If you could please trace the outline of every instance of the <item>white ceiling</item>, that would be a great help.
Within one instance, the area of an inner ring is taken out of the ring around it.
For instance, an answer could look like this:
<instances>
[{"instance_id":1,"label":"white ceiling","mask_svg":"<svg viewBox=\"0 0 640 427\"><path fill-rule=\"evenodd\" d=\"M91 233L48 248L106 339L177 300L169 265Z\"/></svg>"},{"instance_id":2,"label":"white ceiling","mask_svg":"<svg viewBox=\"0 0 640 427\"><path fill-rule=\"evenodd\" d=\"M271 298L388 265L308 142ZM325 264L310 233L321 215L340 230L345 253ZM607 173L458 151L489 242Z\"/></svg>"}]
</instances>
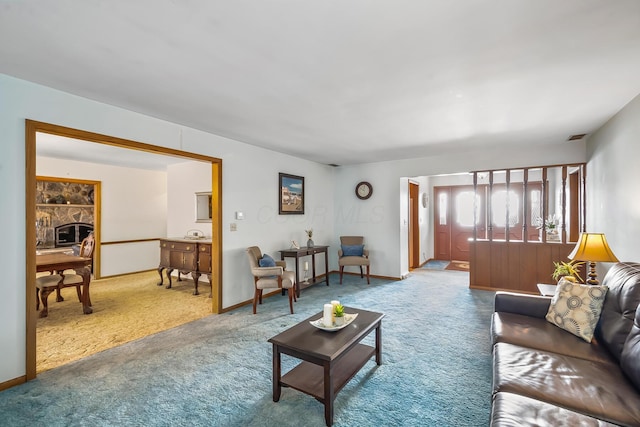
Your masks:
<instances>
[{"instance_id":1,"label":"white ceiling","mask_svg":"<svg viewBox=\"0 0 640 427\"><path fill-rule=\"evenodd\" d=\"M96 143L39 132L36 133L36 155L40 156L85 162L140 169L166 171L169 165L186 162L194 160L172 156L116 147L111 145Z\"/></svg>"},{"instance_id":2,"label":"white ceiling","mask_svg":"<svg viewBox=\"0 0 640 427\"><path fill-rule=\"evenodd\" d=\"M571 134L593 132L640 92L640 0L373 0L149 0L127 1L100 0L0 1L0 69L2 73L170 121L322 163L349 164L427 156L445 151L458 152L478 146L513 144L563 144Z\"/></svg>"}]
</instances>

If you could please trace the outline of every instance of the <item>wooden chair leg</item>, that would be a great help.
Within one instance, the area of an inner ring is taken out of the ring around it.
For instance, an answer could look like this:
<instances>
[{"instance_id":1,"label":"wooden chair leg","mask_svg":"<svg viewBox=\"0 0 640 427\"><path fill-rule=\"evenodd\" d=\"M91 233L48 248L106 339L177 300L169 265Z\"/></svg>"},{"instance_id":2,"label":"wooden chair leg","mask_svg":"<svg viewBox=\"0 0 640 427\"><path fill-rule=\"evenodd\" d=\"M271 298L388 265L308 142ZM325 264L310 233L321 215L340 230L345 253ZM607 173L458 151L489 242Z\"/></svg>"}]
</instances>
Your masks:
<instances>
[{"instance_id":1,"label":"wooden chair leg","mask_svg":"<svg viewBox=\"0 0 640 427\"><path fill-rule=\"evenodd\" d=\"M43 307L39 315L40 319L48 316L48 298L49 294L53 292L55 288L46 288L46 287L42 289L41 294L41 300Z\"/></svg>"},{"instance_id":2,"label":"wooden chair leg","mask_svg":"<svg viewBox=\"0 0 640 427\"><path fill-rule=\"evenodd\" d=\"M367 280L367 284L370 284L370 265L367 265L366 270Z\"/></svg>"},{"instance_id":3,"label":"wooden chair leg","mask_svg":"<svg viewBox=\"0 0 640 427\"><path fill-rule=\"evenodd\" d=\"M365 277L363 275L363 270L361 265L360 268L361 278Z\"/></svg>"},{"instance_id":4,"label":"wooden chair leg","mask_svg":"<svg viewBox=\"0 0 640 427\"><path fill-rule=\"evenodd\" d=\"M36 288L36 310L39 310L40 304L40 295L39 288Z\"/></svg>"},{"instance_id":5,"label":"wooden chair leg","mask_svg":"<svg viewBox=\"0 0 640 427\"><path fill-rule=\"evenodd\" d=\"M60 302L64 301L64 299L61 294L61 290L60 287L57 287L56 290L56 302Z\"/></svg>"},{"instance_id":6,"label":"wooden chair leg","mask_svg":"<svg viewBox=\"0 0 640 427\"><path fill-rule=\"evenodd\" d=\"M259 292L261 292L257 289L256 288L254 292L253 305L253 314L256 314L257 303L259 296Z\"/></svg>"},{"instance_id":7,"label":"wooden chair leg","mask_svg":"<svg viewBox=\"0 0 640 427\"><path fill-rule=\"evenodd\" d=\"M76 287L77 294L79 302L82 302L82 295L80 285L76 285L75 287Z\"/></svg>"},{"instance_id":8,"label":"wooden chair leg","mask_svg":"<svg viewBox=\"0 0 640 427\"><path fill-rule=\"evenodd\" d=\"M343 274L344 266L340 266L340 284L342 284L343 278Z\"/></svg>"},{"instance_id":9,"label":"wooden chair leg","mask_svg":"<svg viewBox=\"0 0 640 427\"><path fill-rule=\"evenodd\" d=\"M290 313L293 314L294 314L293 305L293 300L295 293L296 292L291 289L289 289L288 294L289 303L290 307Z\"/></svg>"}]
</instances>

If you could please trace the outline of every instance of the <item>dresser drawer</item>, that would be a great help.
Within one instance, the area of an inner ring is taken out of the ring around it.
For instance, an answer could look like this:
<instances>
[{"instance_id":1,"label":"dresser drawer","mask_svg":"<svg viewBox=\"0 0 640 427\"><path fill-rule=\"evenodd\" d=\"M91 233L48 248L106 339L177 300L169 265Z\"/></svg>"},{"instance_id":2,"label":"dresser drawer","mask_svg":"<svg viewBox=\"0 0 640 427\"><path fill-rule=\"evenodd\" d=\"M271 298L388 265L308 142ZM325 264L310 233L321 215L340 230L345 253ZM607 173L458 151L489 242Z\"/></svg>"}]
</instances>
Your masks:
<instances>
[{"instance_id":1,"label":"dresser drawer","mask_svg":"<svg viewBox=\"0 0 640 427\"><path fill-rule=\"evenodd\" d=\"M193 243L173 242L168 242L169 247L172 251L187 252L195 252L197 246Z\"/></svg>"}]
</instances>

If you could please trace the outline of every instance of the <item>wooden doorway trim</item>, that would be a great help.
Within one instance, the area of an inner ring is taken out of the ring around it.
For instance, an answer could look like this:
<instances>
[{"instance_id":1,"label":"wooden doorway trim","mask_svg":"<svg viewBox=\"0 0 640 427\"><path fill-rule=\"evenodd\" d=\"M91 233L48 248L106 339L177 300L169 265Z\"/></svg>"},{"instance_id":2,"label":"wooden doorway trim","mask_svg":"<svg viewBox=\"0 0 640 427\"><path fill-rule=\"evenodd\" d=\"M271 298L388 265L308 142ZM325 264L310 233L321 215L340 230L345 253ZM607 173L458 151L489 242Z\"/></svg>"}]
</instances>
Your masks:
<instances>
[{"instance_id":1,"label":"wooden doorway trim","mask_svg":"<svg viewBox=\"0 0 640 427\"><path fill-rule=\"evenodd\" d=\"M222 218L222 159L134 141L27 119L25 123L25 135L26 225L25 233L26 241L26 264L25 281L26 297L26 381L36 378L36 329L37 317L35 295L33 290L36 274L35 256L36 250L36 231L34 226L28 226L35 224L36 168L36 132L47 133L121 148L130 149L156 154L167 155L211 163L212 173L212 221L211 225L212 247L212 273L211 277L212 295L212 312L216 314L222 312Z\"/></svg>"},{"instance_id":2,"label":"wooden doorway trim","mask_svg":"<svg viewBox=\"0 0 640 427\"><path fill-rule=\"evenodd\" d=\"M420 268L420 238L419 215L419 184L409 181L409 220L408 234L409 269Z\"/></svg>"}]
</instances>

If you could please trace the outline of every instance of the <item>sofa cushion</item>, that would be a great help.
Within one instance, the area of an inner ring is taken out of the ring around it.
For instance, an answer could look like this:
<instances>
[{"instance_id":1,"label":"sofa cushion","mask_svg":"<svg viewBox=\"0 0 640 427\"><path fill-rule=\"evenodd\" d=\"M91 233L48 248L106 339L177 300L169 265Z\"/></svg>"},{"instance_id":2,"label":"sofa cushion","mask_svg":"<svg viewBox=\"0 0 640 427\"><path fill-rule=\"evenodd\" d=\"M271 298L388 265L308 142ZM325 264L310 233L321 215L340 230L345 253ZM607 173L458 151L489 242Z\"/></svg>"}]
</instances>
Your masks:
<instances>
[{"instance_id":1,"label":"sofa cushion","mask_svg":"<svg viewBox=\"0 0 640 427\"><path fill-rule=\"evenodd\" d=\"M622 350L628 335L633 325L636 309L640 303L640 263L616 263L609 270L601 283L607 286L608 290L602 310L600 320L596 328L595 335L596 339L611 352L616 359L620 360Z\"/></svg>"},{"instance_id":2,"label":"sofa cushion","mask_svg":"<svg viewBox=\"0 0 640 427\"><path fill-rule=\"evenodd\" d=\"M567 332L550 323L545 319L511 313L498 312L492 314L491 327L491 334L492 344L499 342L505 342L525 347L553 352L565 355L596 361L608 362L612 359L607 350L600 345L594 340L591 344L586 342L582 339Z\"/></svg>"},{"instance_id":3,"label":"sofa cushion","mask_svg":"<svg viewBox=\"0 0 640 427\"><path fill-rule=\"evenodd\" d=\"M607 291L607 286L589 285L585 285L569 281L565 279L561 279L558 284L555 294L552 298L546 318L550 322L563 329L589 342L591 341L598 321L600 317L602 307Z\"/></svg>"},{"instance_id":4,"label":"sofa cushion","mask_svg":"<svg viewBox=\"0 0 640 427\"><path fill-rule=\"evenodd\" d=\"M493 392L510 392L563 407L567 409L609 422L622 425L635 426L640 425L640 394L624 375L617 364L613 362L608 363L591 361L540 350L536 350L506 343L497 343L494 347Z\"/></svg>"},{"instance_id":5,"label":"sofa cushion","mask_svg":"<svg viewBox=\"0 0 640 427\"><path fill-rule=\"evenodd\" d=\"M635 384L636 388L640 391L640 305L636 310L635 322L629 335L624 345L621 357L621 365L622 369L631 381Z\"/></svg>"},{"instance_id":6,"label":"sofa cushion","mask_svg":"<svg viewBox=\"0 0 640 427\"><path fill-rule=\"evenodd\" d=\"M494 396L491 415L491 427L546 427L569 426L594 427L607 427L616 425L551 404L523 396L510 393L500 392Z\"/></svg>"}]
</instances>

